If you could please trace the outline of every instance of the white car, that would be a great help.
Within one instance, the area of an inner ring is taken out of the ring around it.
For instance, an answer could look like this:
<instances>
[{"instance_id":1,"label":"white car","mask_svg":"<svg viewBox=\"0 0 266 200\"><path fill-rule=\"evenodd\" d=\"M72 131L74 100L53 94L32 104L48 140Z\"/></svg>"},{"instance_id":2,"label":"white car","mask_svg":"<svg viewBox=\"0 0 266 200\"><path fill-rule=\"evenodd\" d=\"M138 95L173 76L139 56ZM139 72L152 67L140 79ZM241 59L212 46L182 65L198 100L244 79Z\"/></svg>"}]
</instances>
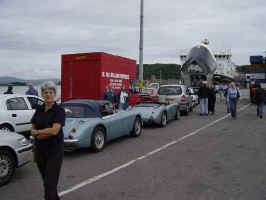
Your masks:
<instances>
[{"instance_id":1,"label":"white car","mask_svg":"<svg viewBox=\"0 0 266 200\"><path fill-rule=\"evenodd\" d=\"M173 103L175 102L179 104L179 109L181 114L188 115L189 112L193 110L192 98L189 93L187 86L183 85L161 85L158 91L159 101L160 102L169 103Z\"/></svg>"},{"instance_id":2,"label":"white car","mask_svg":"<svg viewBox=\"0 0 266 200\"><path fill-rule=\"evenodd\" d=\"M29 131L31 128L31 119L35 111L37 105L42 105L44 101L39 97L30 95L25 95L10 94L6 95L0 95L0 129L3 130L18 132L22 132Z\"/></svg>"},{"instance_id":3,"label":"white car","mask_svg":"<svg viewBox=\"0 0 266 200\"><path fill-rule=\"evenodd\" d=\"M11 132L5 131L1 130L3 131L0 131L0 186L7 184L11 179L14 173L16 168L23 166L28 163L30 162L30 154L32 151L32 145L26 138L21 135L14 133L16 132Z\"/></svg>"},{"instance_id":4,"label":"white car","mask_svg":"<svg viewBox=\"0 0 266 200\"><path fill-rule=\"evenodd\" d=\"M199 98L198 95L193 88L188 88L190 95L192 98L192 103L195 108L196 104L197 106L199 102Z\"/></svg>"}]
</instances>

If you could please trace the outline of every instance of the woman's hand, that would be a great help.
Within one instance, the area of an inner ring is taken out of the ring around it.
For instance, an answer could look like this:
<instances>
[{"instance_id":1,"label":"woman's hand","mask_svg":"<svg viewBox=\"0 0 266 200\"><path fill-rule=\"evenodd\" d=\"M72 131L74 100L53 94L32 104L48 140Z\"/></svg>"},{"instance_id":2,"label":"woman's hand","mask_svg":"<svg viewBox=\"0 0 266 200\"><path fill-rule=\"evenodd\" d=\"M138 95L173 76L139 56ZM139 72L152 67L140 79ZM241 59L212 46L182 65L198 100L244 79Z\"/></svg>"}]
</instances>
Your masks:
<instances>
[{"instance_id":1,"label":"woman's hand","mask_svg":"<svg viewBox=\"0 0 266 200\"><path fill-rule=\"evenodd\" d=\"M39 135L38 130L34 129L31 130L31 135L36 137L37 136Z\"/></svg>"},{"instance_id":2,"label":"woman's hand","mask_svg":"<svg viewBox=\"0 0 266 200\"><path fill-rule=\"evenodd\" d=\"M34 129L31 130L31 135L37 138L38 139L46 139L50 137L46 135L42 135L38 130Z\"/></svg>"},{"instance_id":3,"label":"woman's hand","mask_svg":"<svg viewBox=\"0 0 266 200\"><path fill-rule=\"evenodd\" d=\"M36 138L39 139L46 139L50 137L51 136L43 135L37 135Z\"/></svg>"}]
</instances>

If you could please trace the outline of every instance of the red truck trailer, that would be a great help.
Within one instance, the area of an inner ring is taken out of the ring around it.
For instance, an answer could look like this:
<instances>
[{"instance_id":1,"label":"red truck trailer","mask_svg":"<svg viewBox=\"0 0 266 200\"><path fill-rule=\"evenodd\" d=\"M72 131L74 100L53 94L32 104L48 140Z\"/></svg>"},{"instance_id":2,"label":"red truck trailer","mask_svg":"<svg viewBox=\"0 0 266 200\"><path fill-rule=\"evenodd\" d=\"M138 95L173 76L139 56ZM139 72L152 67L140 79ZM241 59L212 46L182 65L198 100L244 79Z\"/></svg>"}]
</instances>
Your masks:
<instances>
[{"instance_id":1,"label":"red truck trailer","mask_svg":"<svg viewBox=\"0 0 266 200\"><path fill-rule=\"evenodd\" d=\"M101 52L97 52L93 53L86 53L72 54L62 55L61 62L61 101L63 102L70 99L91 99L98 100L102 99L107 84L111 84L114 91L117 94L123 84L126 85L127 90L131 91L131 87L132 83L136 78L136 61L131 59L126 58ZM137 94L130 93L130 97L131 96L129 104L134 105L139 99Z\"/></svg>"}]
</instances>

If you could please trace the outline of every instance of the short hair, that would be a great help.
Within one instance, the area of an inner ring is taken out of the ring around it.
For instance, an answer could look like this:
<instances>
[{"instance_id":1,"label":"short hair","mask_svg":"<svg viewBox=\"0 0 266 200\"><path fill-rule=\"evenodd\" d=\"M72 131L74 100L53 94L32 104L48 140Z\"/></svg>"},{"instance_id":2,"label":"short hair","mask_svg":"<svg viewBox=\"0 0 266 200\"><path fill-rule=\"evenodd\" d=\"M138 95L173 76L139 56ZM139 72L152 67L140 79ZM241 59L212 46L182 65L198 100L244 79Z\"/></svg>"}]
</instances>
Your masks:
<instances>
[{"instance_id":1,"label":"short hair","mask_svg":"<svg viewBox=\"0 0 266 200\"><path fill-rule=\"evenodd\" d=\"M48 81L44 82L41 86L41 92L43 93L45 89L50 89L54 91L56 95L57 91L57 89L56 84L52 81Z\"/></svg>"}]
</instances>

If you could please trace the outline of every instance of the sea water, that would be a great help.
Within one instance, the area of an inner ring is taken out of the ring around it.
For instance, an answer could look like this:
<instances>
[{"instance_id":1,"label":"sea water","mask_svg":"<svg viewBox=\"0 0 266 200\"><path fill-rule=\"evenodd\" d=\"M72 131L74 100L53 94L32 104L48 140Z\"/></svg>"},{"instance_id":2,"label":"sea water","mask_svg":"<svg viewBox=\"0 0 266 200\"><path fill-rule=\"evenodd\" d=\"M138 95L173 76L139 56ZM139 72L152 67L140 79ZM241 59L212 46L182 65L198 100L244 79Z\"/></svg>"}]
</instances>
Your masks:
<instances>
[{"instance_id":1,"label":"sea water","mask_svg":"<svg viewBox=\"0 0 266 200\"><path fill-rule=\"evenodd\" d=\"M16 94L21 94L19 95L23 94L21 95L25 94L28 89L28 86L13 86L13 93ZM57 87L57 95L56 99L59 99L61 96L61 87L59 84ZM6 90L7 92L7 86L0 86L0 94L3 94ZM38 91L39 96L41 95L40 88L40 86L36 86L35 89L39 90Z\"/></svg>"}]
</instances>

